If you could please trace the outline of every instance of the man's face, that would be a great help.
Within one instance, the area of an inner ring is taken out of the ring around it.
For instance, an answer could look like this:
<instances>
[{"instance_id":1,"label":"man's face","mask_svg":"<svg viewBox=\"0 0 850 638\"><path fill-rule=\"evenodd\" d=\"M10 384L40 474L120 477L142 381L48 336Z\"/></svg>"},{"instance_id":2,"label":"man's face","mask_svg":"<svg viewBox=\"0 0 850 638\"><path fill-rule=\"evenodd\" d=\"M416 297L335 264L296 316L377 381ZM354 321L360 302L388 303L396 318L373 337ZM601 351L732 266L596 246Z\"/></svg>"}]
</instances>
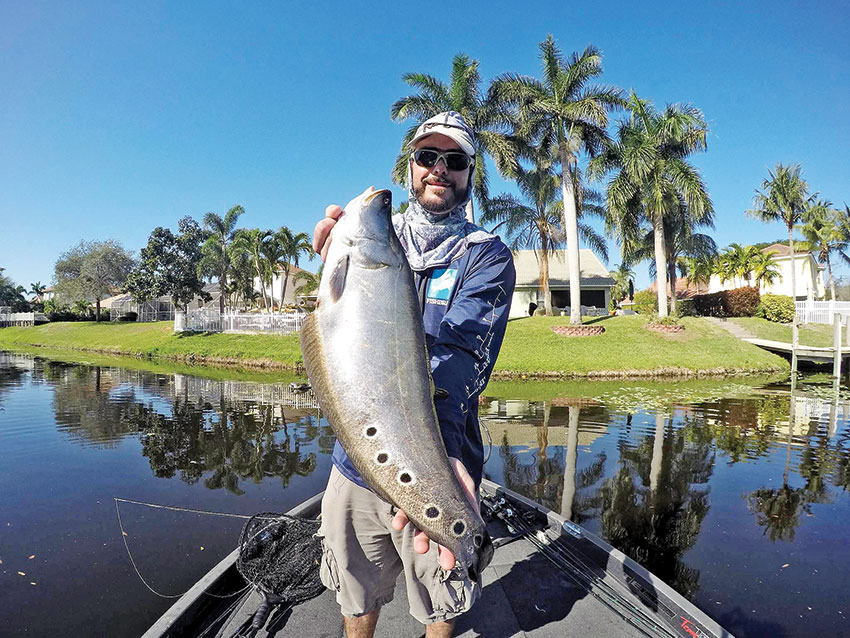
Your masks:
<instances>
[{"instance_id":1,"label":"man's face","mask_svg":"<svg viewBox=\"0 0 850 638\"><path fill-rule=\"evenodd\" d=\"M459 171L449 170L441 158L432 168L425 168L417 164L411 156L411 163L412 185L414 195L421 205L430 212L437 213L450 211L466 199L470 172L469 168ZM417 143L413 150L426 148L441 151L462 151L456 142L450 138L441 134L435 133L424 138Z\"/></svg>"}]
</instances>

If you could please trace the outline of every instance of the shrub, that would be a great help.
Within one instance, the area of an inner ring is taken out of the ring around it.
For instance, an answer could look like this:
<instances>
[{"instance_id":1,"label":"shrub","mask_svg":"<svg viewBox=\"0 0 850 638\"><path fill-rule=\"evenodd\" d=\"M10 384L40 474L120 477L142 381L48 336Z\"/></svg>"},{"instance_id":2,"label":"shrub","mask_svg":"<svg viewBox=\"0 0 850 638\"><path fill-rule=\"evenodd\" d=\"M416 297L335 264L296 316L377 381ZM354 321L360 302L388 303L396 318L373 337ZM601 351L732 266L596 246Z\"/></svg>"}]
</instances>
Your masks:
<instances>
[{"instance_id":1,"label":"shrub","mask_svg":"<svg viewBox=\"0 0 850 638\"><path fill-rule=\"evenodd\" d=\"M766 294L761 297L761 302L756 314L772 322L789 323L794 320L795 310L795 304L790 296L782 295Z\"/></svg>"},{"instance_id":2,"label":"shrub","mask_svg":"<svg viewBox=\"0 0 850 638\"><path fill-rule=\"evenodd\" d=\"M133 322L137 321L137 313L133 311L129 311L119 317L118 321L125 322Z\"/></svg>"},{"instance_id":3,"label":"shrub","mask_svg":"<svg viewBox=\"0 0 850 638\"><path fill-rule=\"evenodd\" d=\"M751 287L744 287L726 291L725 305L728 316L735 317L753 316L759 304L760 296L758 289Z\"/></svg>"},{"instance_id":4,"label":"shrub","mask_svg":"<svg viewBox=\"0 0 850 638\"><path fill-rule=\"evenodd\" d=\"M680 317L685 317L696 316L696 309L694 300L691 298L685 299L677 300L677 315Z\"/></svg>"},{"instance_id":5,"label":"shrub","mask_svg":"<svg viewBox=\"0 0 850 638\"><path fill-rule=\"evenodd\" d=\"M695 313L700 316L725 317L754 316L759 303L759 293L757 289L750 287L743 287L731 290L708 294L698 295L693 298Z\"/></svg>"},{"instance_id":6,"label":"shrub","mask_svg":"<svg viewBox=\"0 0 850 638\"><path fill-rule=\"evenodd\" d=\"M649 290L637 291L634 296L634 304L632 308L634 311L640 314L648 314L657 313L657 295Z\"/></svg>"}]
</instances>

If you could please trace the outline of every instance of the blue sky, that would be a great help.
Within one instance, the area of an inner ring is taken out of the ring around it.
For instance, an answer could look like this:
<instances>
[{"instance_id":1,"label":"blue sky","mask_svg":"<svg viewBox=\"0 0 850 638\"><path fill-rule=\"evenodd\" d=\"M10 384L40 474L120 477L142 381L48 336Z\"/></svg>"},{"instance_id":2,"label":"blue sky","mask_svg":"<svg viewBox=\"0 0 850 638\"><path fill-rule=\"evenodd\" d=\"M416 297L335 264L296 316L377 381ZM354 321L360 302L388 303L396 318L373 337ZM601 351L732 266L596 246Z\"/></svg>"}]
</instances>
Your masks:
<instances>
[{"instance_id":1,"label":"blue sky","mask_svg":"<svg viewBox=\"0 0 850 638\"><path fill-rule=\"evenodd\" d=\"M702 109L710 126L708 153L693 156L709 188L718 215L714 237L720 246L782 238L785 228L745 218L755 189L777 163L800 163L811 188L843 208L850 200L850 41L846 34L850 11L846 2L664 2L584 5L573 3L418 3L408 9L380 3L68 2L0 2L0 220L0 265L16 283L51 282L56 257L79 241L115 238L137 253L155 226L175 227L180 216L225 212L238 202L247 210L239 225L310 231L328 203L344 203L368 186L388 187L390 170L406 126L389 120L390 104L410 91L400 77L410 71L426 72L447 81L453 55L461 51L480 61L484 83L504 72L539 74L538 44L551 32L566 55L592 43L604 52L604 82L633 90L661 107L668 102L688 102ZM645 264L637 268L639 288L650 283ZM618 263L618 247L610 241L609 268ZM511 190L511 185L494 178L491 191Z\"/></svg>"}]
</instances>

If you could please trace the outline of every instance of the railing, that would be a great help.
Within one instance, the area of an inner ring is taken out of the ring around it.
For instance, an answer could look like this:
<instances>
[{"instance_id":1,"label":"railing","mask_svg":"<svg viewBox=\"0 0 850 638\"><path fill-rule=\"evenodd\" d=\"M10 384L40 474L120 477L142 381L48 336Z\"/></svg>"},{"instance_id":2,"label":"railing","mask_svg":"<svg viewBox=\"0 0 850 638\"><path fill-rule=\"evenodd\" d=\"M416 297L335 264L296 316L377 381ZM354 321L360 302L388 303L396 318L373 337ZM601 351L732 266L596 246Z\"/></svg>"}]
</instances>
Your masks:
<instances>
[{"instance_id":1,"label":"railing","mask_svg":"<svg viewBox=\"0 0 850 638\"><path fill-rule=\"evenodd\" d=\"M839 313L842 317L842 322L846 320L850 315L850 302L836 301L806 301L796 301L796 317L799 322L804 323L832 324L834 314Z\"/></svg>"},{"instance_id":2,"label":"railing","mask_svg":"<svg viewBox=\"0 0 850 638\"><path fill-rule=\"evenodd\" d=\"M19 326L31 326L37 323L46 323L48 320L45 314L38 312L30 312L20 313L4 312L0 311L0 327Z\"/></svg>"},{"instance_id":3,"label":"railing","mask_svg":"<svg viewBox=\"0 0 850 638\"><path fill-rule=\"evenodd\" d=\"M192 331L207 332L265 333L286 334L298 332L306 315L302 313L285 313L271 314L249 313L231 313L219 314L218 309L199 309L186 312L176 312L174 318L174 332Z\"/></svg>"}]
</instances>

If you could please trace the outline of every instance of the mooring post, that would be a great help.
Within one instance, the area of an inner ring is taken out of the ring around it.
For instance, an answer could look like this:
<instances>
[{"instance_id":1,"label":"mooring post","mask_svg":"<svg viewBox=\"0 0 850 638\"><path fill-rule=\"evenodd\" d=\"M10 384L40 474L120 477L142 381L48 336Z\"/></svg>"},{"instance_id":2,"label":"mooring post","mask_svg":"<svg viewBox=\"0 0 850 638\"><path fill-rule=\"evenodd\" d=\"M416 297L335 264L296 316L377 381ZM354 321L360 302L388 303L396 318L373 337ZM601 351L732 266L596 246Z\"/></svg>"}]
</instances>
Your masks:
<instances>
[{"instance_id":1,"label":"mooring post","mask_svg":"<svg viewBox=\"0 0 850 638\"><path fill-rule=\"evenodd\" d=\"M798 364L797 353L799 338L799 332L796 313L792 323L792 362L791 366L792 382L792 389L795 387L796 383Z\"/></svg>"},{"instance_id":2,"label":"mooring post","mask_svg":"<svg viewBox=\"0 0 850 638\"><path fill-rule=\"evenodd\" d=\"M833 315L834 339L834 357L833 366L834 388L836 392L838 392L841 375L842 354L841 349L842 333L841 316L838 312Z\"/></svg>"}]
</instances>

